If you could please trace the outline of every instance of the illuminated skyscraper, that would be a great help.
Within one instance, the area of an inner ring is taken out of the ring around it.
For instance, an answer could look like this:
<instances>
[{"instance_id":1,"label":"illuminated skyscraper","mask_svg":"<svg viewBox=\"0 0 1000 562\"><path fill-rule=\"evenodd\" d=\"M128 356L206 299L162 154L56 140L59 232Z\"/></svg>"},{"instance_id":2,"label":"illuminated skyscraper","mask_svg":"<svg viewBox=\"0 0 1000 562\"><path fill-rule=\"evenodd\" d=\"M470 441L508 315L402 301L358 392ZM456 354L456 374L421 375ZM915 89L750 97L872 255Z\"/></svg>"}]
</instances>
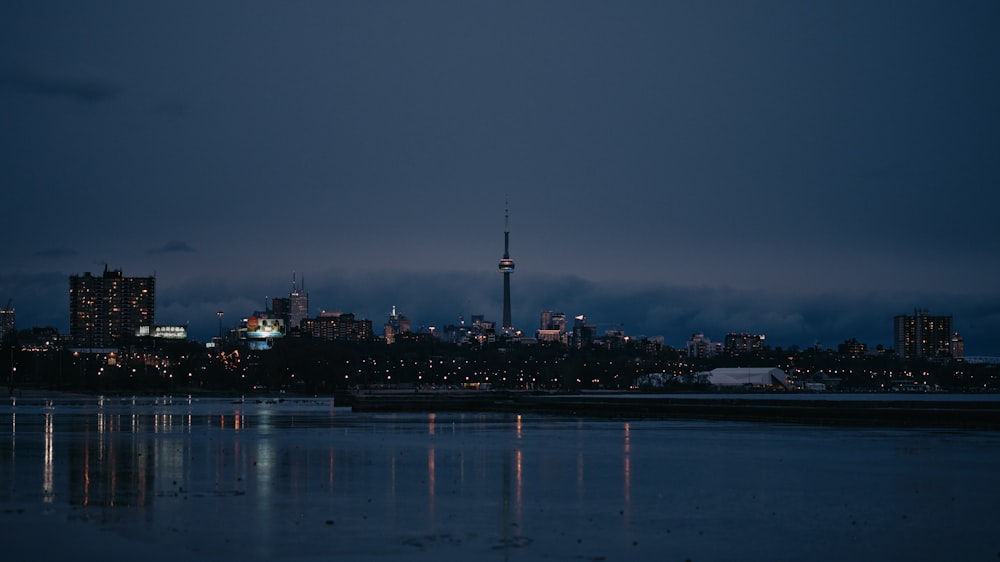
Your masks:
<instances>
[{"instance_id":1,"label":"illuminated skyscraper","mask_svg":"<svg viewBox=\"0 0 1000 562\"><path fill-rule=\"evenodd\" d=\"M503 257L499 263L499 270L503 275L503 280L504 294L502 332L513 332L511 316L510 275L514 270L515 266L509 254L509 210L505 207L504 251Z\"/></svg>"},{"instance_id":2,"label":"illuminated skyscraper","mask_svg":"<svg viewBox=\"0 0 1000 562\"><path fill-rule=\"evenodd\" d=\"M405 315L397 314L396 307L392 305L392 311L387 322L384 326L384 336L387 344L391 344L395 342L396 338L402 334L410 333L411 329L411 322Z\"/></svg>"},{"instance_id":3,"label":"illuminated skyscraper","mask_svg":"<svg viewBox=\"0 0 1000 562\"><path fill-rule=\"evenodd\" d=\"M299 329L302 321L309 317L309 299L308 294L304 290L304 277L302 290L299 290L296 284L294 271L293 273L293 289L289 296L289 321L292 329Z\"/></svg>"},{"instance_id":4,"label":"illuminated skyscraper","mask_svg":"<svg viewBox=\"0 0 1000 562\"><path fill-rule=\"evenodd\" d=\"M951 357L952 327L952 316L932 316L927 309L916 309L913 315L899 315L894 318L894 341L896 354L905 359Z\"/></svg>"},{"instance_id":5,"label":"illuminated skyscraper","mask_svg":"<svg viewBox=\"0 0 1000 562\"><path fill-rule=\"evenodd\" d=\"M117 347L134 338L141 327L149 328L154 325L155 277L123 277L121 270L109 271L106 267L102 277L94 276L88 272L81 276L72 274L69 279L70 336L73 345L80 347L99 348Z\"/></svg>"},{"instance_id":6,"label":"illuminated skyscraper","mask_svg":"<svg viewBox=\"0 0 1000 562\"><path fill-rule=\"evenodd\" d=\"M0 343L6 340L7 336L12 336L15 332L16 328L15 321L15 311L8 300L7 308L0 308Z\"/></svg>"}]
</instances>

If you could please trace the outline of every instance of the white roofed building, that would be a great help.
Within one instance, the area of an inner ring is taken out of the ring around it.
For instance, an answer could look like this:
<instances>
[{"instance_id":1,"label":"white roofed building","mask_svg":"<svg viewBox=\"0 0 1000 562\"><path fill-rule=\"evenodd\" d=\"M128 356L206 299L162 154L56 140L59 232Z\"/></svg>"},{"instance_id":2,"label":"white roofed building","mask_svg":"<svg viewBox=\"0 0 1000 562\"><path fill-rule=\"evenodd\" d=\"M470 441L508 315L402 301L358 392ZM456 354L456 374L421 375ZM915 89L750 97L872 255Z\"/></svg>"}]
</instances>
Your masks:
<instances>
[{"instance_id":1,"label":"white roofed building","mask_svg":"<svg viewBox=\"0 0 1000 562\"><path fill-rule=\"evenodd\" d=\"M779 368L717 368L708 373L708 383L722 387L763 386L780 386L786 389L790 388L786 373Z\"/></svg>"}]
</instances>

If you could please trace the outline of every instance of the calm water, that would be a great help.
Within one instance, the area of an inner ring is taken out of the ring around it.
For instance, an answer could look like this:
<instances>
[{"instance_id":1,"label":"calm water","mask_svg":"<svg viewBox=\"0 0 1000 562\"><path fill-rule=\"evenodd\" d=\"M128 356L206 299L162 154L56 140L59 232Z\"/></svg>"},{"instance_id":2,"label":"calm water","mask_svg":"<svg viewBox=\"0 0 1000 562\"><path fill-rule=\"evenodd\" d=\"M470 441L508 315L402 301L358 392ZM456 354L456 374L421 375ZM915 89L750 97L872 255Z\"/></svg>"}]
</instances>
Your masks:
<instances>
[{"instance_id":1,"label":"calm water","mask_svg":"<svg viewBox=\"0 0 1000 562\"><path fill-rule=\"evenodd\" d=\"M996 523L1000 518L1000 433L837 428L720 422L604 420L498 414L356 414L320 399L262 403L221 399L20 399L0 407L0 542L16 554L71 555L78 559L104 559L110 553L153 560L283 559L566 560L940 560L997 560L1000 552Z\"/></svg>"}]
</instances>

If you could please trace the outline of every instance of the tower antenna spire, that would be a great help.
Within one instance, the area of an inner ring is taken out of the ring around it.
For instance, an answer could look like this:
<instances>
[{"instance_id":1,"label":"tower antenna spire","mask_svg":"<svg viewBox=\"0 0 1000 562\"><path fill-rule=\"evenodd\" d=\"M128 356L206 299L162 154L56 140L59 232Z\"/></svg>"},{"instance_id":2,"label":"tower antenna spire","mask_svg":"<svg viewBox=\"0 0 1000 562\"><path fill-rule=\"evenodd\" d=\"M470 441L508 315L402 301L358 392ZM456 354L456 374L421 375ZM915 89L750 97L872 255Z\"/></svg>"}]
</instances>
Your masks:
<instances>
[{"instance_id":1,"label":"tower antenna spire","mask_svg":"<svg viewBox=\"0 0 1000 562\"><path fill-rule=\"evenodd\" d=\"M514 270L514 261L510 258L509 249L509 200L505 200L504 250L503 258L499 261L499 271L504 275L504 293L502 329L506 332L513 332L511 316L510 281L510 275Z\"/></svg>"}]
</instances>

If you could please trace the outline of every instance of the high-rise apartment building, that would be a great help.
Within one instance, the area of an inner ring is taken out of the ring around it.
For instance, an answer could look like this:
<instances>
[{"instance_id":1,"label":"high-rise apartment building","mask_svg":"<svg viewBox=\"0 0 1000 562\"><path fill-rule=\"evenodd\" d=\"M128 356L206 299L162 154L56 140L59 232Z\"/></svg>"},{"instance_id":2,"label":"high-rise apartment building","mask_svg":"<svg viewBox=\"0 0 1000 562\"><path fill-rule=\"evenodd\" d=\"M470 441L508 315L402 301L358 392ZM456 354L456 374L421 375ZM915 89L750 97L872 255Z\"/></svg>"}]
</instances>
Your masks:
<instances>
[{"instance_id":1,"label":"high-rise apartment building","mask_svg":"<svg viewBox=\"0 0 1000 562\"><path fill-rule=\"evenodd\" d=\"M766 337L762 334L736 333L730 333L725 336L724 350L729 353L736 354L750 353L762 350Z\"/></svg>"},{"instance_id":2,"label":"high-rise apartment building","mask_svg":"<svg viewBox=\"0 0 1000 562\"><path fill-rule=\"evenodd\" d=\"M913 315L899 315L894 317L894 341L896 354L905 359L924 358L943 358L951 357L952 325L952 316L932 316L927 309L916 309Z\"/></svg>"},{"instance_id":3,"label":"high-rise apartment building","mask_svg":"<svg viewBox=\"0 0 1000 562\"><path fill-rule=\"evenodd\" d=\"M103 275L95 276L88 272L82 275L72 275L69 279L70 340L73 346L92 348L107 348L121 346L135 337L141 327L150 328L155 322L155 277L125 277L120 270L109 270L105 267Z\"/></svg>"},{"instance_id":4,"label":"high-rise apartment building","mask_svg":"<svg viewBox=\"0 0 1000 562\"><path fill-rule=\"evenodd\" d=\"M0 343L4 342L8 337L13 335L16 331L15 314L14 308L8 303L5 308L0 308Z\"/></svg>"},{"instance_id":5,"label":"high-rise apartment building","mask_svg":"<svg viewBox=\"0 0 1000 562\"><path fill-rule=\"evenodd\" d=\"M320 315L314 318L307 318L302 325L302 330L316 340L360 342L372 340L373 334L371 320L357 319L353 313L330 312L322 311Z\"/></svg>"}]
</instances>

